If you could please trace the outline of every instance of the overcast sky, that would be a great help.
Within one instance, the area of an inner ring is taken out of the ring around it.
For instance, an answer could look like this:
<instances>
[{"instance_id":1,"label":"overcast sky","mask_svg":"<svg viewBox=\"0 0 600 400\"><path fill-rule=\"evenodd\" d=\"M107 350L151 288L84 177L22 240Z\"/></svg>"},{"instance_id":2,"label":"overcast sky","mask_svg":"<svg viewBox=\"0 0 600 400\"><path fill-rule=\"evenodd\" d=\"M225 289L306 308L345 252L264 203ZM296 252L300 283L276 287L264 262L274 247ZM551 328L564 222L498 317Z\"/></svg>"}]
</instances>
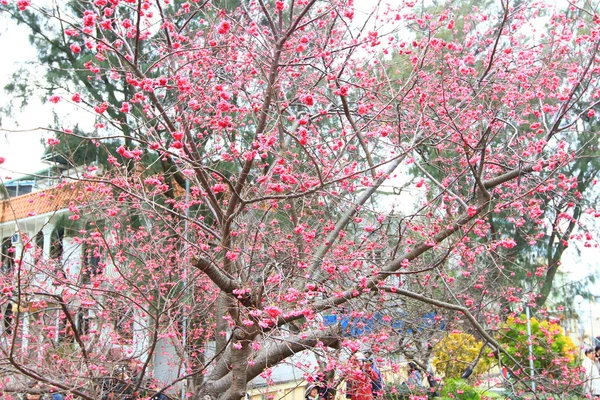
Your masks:
<instances>
[{"instance_id":1,"label":"overcast sky","mask_svg":"<svg viewBox=\"0 0 600 400\"><path fill-rule=\"evenodd\" d=\"M41 126L47 126L52 118L51 108L41 105L38 95L32 102L30 106L12 118L2 117L2 128L8 130L19 130L19 132L0 132L0 156L5 158L6 162L1 166L0 172L4 181L8 175L14 177L25 173L36 172L44 166L39 161L43 151L43 147L41 143L41 131L30 131ZM18 69L20 63L35 59L35 51L29 43L27 37L27 31L23 26L18 26L0 15L0 52L3 56L0 61L0 91L10 81L12 73ZM0 106L4 106L8 103L4 92L0 97Z\"/></svg>"}]
</instances>

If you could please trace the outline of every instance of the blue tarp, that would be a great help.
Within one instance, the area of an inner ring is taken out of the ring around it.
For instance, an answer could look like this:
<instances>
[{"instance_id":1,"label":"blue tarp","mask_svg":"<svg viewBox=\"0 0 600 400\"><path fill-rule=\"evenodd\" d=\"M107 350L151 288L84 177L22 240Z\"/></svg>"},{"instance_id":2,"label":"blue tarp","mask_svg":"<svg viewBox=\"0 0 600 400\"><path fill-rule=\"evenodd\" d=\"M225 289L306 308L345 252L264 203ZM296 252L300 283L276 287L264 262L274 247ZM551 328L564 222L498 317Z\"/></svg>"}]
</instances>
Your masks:
<instances>
[{"instance_id":1,"label":"blue tarp","mask_svg":"<svg viewBox=\"0 0 600 400\"><path fill-rule=\"evenodd\" d=\"M377 313L370 317L362 317L356 318L346 315L327 315L323 316L323 321L325 326L331 326L339 322L342 329L342 336L357 337L366 334L370 334L378 327L386 326L398 331L404 331L405 320L399 319L388 323L383 320L384 314ZM416 332L411 327L406 330L406 334L413 334L419 332L425 329L430 329L435 327L436 323L439 325L439 329L442 330L446 327L444 321L436 322L435 318L437 313L431 312L423 315L417 326Z\"/></svg>"}]
</instances>

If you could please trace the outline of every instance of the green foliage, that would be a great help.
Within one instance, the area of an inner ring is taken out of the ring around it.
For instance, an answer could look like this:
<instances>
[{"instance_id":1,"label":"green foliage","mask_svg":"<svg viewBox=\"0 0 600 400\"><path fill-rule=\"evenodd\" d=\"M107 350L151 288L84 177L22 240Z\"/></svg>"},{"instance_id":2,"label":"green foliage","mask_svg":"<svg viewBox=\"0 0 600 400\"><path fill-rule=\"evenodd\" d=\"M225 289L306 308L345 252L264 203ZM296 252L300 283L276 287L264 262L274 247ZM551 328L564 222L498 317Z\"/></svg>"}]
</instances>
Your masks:
<instances>
[{"instance_id":1,"label":"green foliage","mask_svg":"<svg viewBox=\"0 0 600 400\"><path fill-rule=\"evenodd\" d=\"M72 134L62 133L57 133L55 138L59 140L59 143L51 147L47 147L44 153L44 157L54 161L62 162L74 166L78 166L89 165L95 163L108 169L108 157L113 156L121 161L121 157L116 152L116 148L121 145L121 141L115 139L109 140L101 140L101 138L87 135L76 128Z\"/></svg>"},{"instance_id":2,"label":"green foliage","mask_svg":"<svg viewBox=\"0 0 600 400\"><path fill-rule=\"evenodd\" d=\"M531 318L532 349L534 356L534 368L548 375L558 377L566 371L560 367L566 365L571 368L576 367L576 360L577 348L563 330L559 324L547 321L539 321L535 318ZM529 358L527 324L525 316L517 318L509 317L499 331L499 341L510 355L522 365L528 365ZM503 363L511 368L518 369L512 359L503 354L502 359Z\"/></svg>"},{"instance_id":3,"label":"green foliage","mask_svg":"<svg viewBox=\"0 0 600 400\"><path fill-rule=\"evenodd\" d=\"M432 397L432 392L430 388L424 387L416 387L410 388L405 384L399 385L401 386L388 385L384 393L383 398L385 400L407 400L417 398L425 398Z\"/></svg>"},{"instance_id":4,"label":"green foliage","mask_svg":"<svg viewBox=\"0 0 600 400\"><path fill-rule=\"evenodd\" d=\"M441 391L440 399L448 399L471 400L481 400L481 395L475 388L471 386L461 379L451 379L446 381Z\"/></svg>"},{"instance_id":5,"label":"green foliage","mask_svg":"<svg viewBox=\"0 0 600 400\"><path fill-rule=\"evenodd\" d=\"M525 394L518 394L514 393L508 394L503 398L510 400L530 400L534 399L539 400L558 400L556 399L565 400L577 400L585 398L585 393L575 390L572 391L562 392L559 397L555 394L549 393L536 393L535 397L531 393Z\"/></svg>"},{"instance_id":6,"label":"green foliage","mask_svg":"<svg viewBox=\"0 0 600 400\"><path fill-rule=\"evenodd\" d=\"M433 359L433 366L437 372L447 378L459 378L467 366L468 366L476 359L480 352L483 345L481 341L476 340L474 336L466 333L450 333L434 346ZM489 368L491 364L490 358L482 357L479 360L473 371L474 375L479 375L486 372Z\"/></svg>"}]
</instances>

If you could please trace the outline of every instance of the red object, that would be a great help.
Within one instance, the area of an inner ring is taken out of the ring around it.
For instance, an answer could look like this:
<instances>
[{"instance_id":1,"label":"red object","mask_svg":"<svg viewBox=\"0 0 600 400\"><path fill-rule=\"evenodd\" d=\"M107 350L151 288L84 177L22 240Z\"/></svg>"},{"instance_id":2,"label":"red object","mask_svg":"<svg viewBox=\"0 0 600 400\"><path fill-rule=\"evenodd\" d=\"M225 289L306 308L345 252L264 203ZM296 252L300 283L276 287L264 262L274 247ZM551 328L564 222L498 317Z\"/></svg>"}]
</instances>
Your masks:
<instances>
[{"instance_id":1,"label":"red object","mask_svg":"<svg viewBox=\"0 0 600 400\"><path fill-rule=\"evenodd\" d=\"M347 389L350 396L351 400L370 400L374 398L372 391L372 381L376 380L378 379L377 375L370 366L365 366L365 369L356 369L351 371L348 378L348 385Z\"/></svg>"}]
</instances>

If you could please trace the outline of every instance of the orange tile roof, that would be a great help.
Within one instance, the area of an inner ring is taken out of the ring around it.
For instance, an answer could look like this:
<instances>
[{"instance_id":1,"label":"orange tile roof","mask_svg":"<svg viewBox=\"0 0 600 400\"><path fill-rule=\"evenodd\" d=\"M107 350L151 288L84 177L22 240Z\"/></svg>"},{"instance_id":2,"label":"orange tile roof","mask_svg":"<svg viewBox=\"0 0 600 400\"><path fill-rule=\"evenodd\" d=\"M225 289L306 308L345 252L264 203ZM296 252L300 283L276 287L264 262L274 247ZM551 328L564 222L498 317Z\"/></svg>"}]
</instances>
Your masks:
<instances>
[{"instance_id":1,"label":"orange tile roof","mask_svg":"<svg viewBox=\"0 0 600 400\"><path fill-rule=\"evenodd\" d=\"M82 192L89 192L90 183L85 184L81 182L71 182L40 191L10 198L6 200L0 200L0 224L25 218L54 212L68 208L71 202L80 205ZM176 184L173 185L176 199L185 196L185 189ZM91 196L95 197L99 194L94 192Z\"/></svg>"},{"instance_id":2,"label":"orange tile roof","mask_svg":"<svg viewBox=\"0 0 600 400\"><path fill-rule=\"evenodd\" d=\"M79 192L76 184L65 184L56 187L15 197L0 201L0 223L12 221L43 214L54 212L68 207L70 202L75 200Z\"/></svg>"}]
</instances>

